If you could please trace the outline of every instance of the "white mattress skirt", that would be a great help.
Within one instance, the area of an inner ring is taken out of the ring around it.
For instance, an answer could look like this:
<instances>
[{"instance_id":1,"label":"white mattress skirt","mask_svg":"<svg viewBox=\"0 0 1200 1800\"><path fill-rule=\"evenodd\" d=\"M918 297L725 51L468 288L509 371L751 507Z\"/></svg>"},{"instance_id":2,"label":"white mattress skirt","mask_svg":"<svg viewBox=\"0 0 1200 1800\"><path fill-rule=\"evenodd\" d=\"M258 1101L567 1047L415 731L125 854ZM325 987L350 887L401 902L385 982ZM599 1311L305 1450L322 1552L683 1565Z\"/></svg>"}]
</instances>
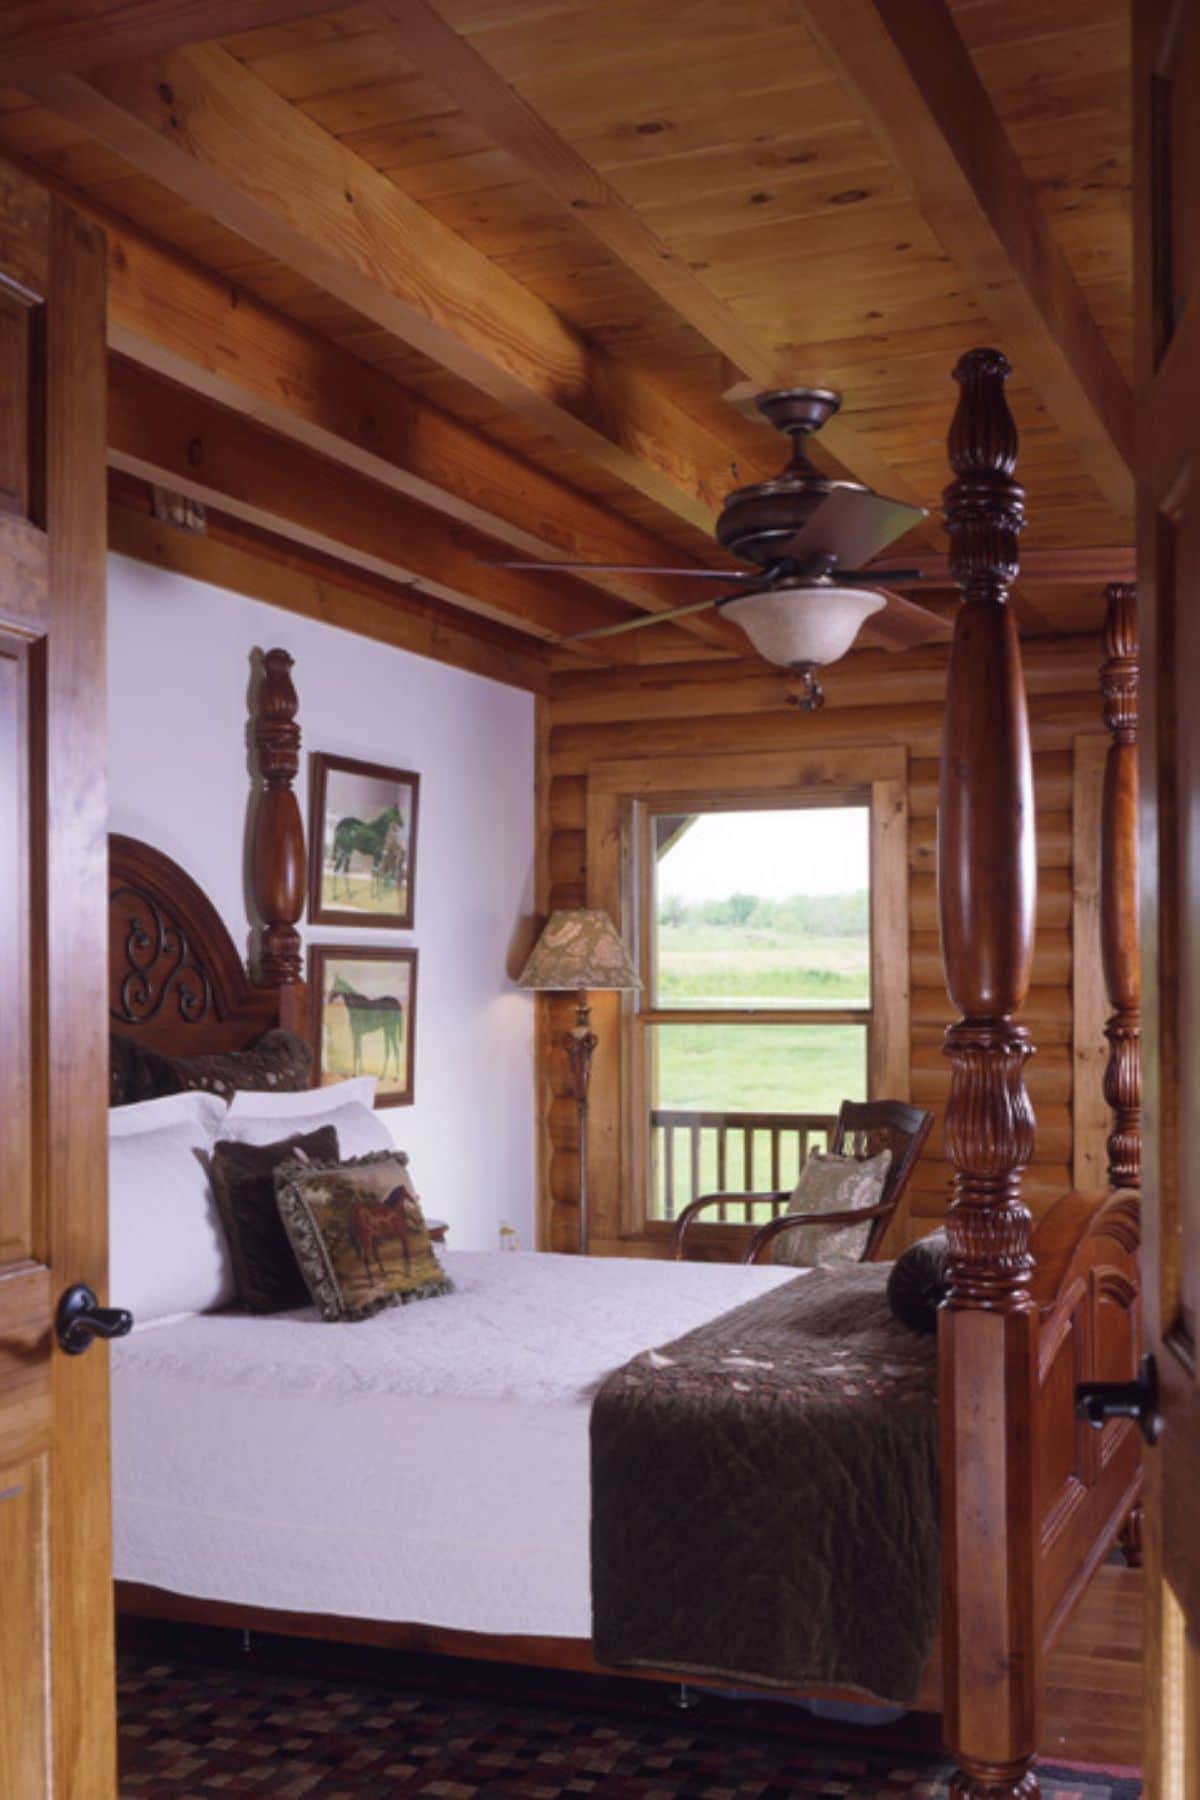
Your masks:
<instances>
[{"instance_id":1,"label":"white mattress skirt","mask_svg":"<svg viewBox=\"0 0 1200 1800\"><path fill-rule=\"evenodd\" d=\"M179 1593L269 1608L431 1624L476 1632L581 1637L590 1636L588 1404L551 1408L499 1401L405 1399L402 1413L379 1397L346 1399L239 1392L194 1395L189 1402L189 1452L203 1443L220 1469L219 1499L209 1481L189 1500L185 1451L174 1500L163 1495L162 1449L178 1420L178 1395L171 1385L140 1382L136 1433L119 1431L123 1467L115 1516L115 1575ZM138 1470L131 1436L158 1467Z\"/></svg>"}]
</instances>

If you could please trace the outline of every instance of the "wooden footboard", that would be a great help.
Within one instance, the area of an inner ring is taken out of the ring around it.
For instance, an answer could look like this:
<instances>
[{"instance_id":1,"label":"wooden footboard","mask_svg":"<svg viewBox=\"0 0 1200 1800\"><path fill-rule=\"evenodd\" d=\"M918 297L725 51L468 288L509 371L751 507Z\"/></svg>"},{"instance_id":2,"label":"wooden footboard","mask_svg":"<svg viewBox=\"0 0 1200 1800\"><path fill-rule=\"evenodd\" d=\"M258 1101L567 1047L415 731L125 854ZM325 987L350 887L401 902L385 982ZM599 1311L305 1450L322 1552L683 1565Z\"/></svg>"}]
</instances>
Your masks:
<instances>
[{"instance_id":1,"label":"wooden footboard","mask_svg":"<svg viewBox=\"0 0 1200 1800\"><path fill-rule=\"evenodd\" d=\"M1074 1389L1082 1382L1130 1380L1136 1372L1140 1334L1138 1263L1141 1212L1136 1192L1110 1194L1065 1193L1038 1224L1032 1246L1036 1267L1031 1290L1040 1315L1036 1377L1034 1449L1037 1538L1037 1615L1043 1653L1049 1650L1094 1571L1111 1548L1141 1489L1141 1439L1129 1421L1112 1422L1098 1431L1074 1414Z\"/></svg>"}]
</instances>

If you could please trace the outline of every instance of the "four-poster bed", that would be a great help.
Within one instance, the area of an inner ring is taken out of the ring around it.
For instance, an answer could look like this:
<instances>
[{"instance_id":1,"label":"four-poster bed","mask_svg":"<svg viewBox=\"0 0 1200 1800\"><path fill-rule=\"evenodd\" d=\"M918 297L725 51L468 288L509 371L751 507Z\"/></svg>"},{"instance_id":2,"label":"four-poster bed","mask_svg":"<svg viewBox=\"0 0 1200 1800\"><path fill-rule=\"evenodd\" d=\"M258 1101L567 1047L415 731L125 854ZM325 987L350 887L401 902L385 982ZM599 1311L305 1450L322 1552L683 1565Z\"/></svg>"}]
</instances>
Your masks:
<instances>
[{"instance_id":1,"label":"four-poster bed","mask_svg":"<svg viewBox=\"0 0 1200 1800\"><path fill-rule=\"evenodd\" d=\"M940 909L948 988L960 1016L945 1039L953 1074L944 1135L955 1178L947 1224L952 1248L950 1292L941 1318L942 1630L920 1690L919 1705L942 1710L963 1794L1031 1794L1042 1659L1139 1496L1141 1453L1133 1425L1115 1421L1096 1434L1073 1414L1075 1385L1132 1374L1138 1341L1137 1196L1064 1194L1035 1225L1019 1194L1035 1128L1022 1070L1034 1046L1017 1020L1028 987L1033 938L1035 854L1028 720L1017 632L1006 600L1015 575L1024 496L1013 475L1018 443L1003 391L1009 366L996 351L968 354L955 371L961 390L949 441L955 478L945 496L952 573L962 592L948 680L939 826ZM253 834L254 895L263 926L257 977L251 982L211 906L174 865L126 839L113 840L114 944L112 988L123 1028L172 1053L236 1047L271 1022L302 1026L307 1016L297 928L303 897L303 833L291 786L299 764L296 701L283 651L267 655L254 728L264 783ZM128 1612L579 1668L595 1667L586 1639L499 1635L206 1601L120 1583L117 1603ZM1128 1115L1130 1050L1129 913L1124 907L1130 825L1127 738L1119 740L1104 803L1106 878L1106 968L1117 995L1111 1087ZM1128 1116L1113 1140L1111 1179L1129 1188ZM145 900L156 922L151 945L130 922Z\"/></svg>"}]
</instances>

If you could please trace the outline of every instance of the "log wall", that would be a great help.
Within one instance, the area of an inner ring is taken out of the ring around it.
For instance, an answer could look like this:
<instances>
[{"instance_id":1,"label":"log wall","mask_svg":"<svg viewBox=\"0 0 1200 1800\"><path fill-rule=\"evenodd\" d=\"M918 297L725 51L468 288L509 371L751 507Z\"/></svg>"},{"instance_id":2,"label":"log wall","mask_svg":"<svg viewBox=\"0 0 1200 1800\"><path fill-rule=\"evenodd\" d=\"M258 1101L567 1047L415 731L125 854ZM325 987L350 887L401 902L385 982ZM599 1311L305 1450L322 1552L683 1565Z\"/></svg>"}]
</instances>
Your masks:
<instances>
[{"instance_id":1,"label":"log wall","mask_svg":"<svg viewBox=\"0 0 1200 1800\"><path fill-rule=\"evenodd\" d=\"M546 908L587 904L587 773L598 763L655 756L689 756L699 783L715 759L752 751L898 744L907 752L909 819L908 945L911 994L911 1099L936 1111L937 1124L896 1231L897 1242L920 1235L945 1213L950 1170L942 1155L941 1116L951 1077L940 1043L952 1013L943 978L935 893L935 833L939 754L947 654L941 647L893 657L874 651L852 655L824 675L828 703L822 713L804 714L788 704L793 682L757 661L707 661L555 674L542 709L539 794L540 898ZM1024 645L1033 739L1039 875L1034 979L1023 1017L1038 1047L1027 1077L1037 1117L1037 1149L1024 1186L1029 1203L1038 1212L1094 1160L1097 1114L1091 1093L1077 1091L1076 1066L1098 1069L1099 1048L1076 1042L1074 993L1099 981L1098 953L1073 942L1075 884L1094 863L1076 838L1076 770L1102 729L1097 673L1102 653L1099 637L1035 638ZM538 1093L541 1128L540 1239L544 1248L570 1249L576 1238L577 1142L566 1068L555 1041L570 1021L570 1004L555 997L540 1000ZM647 1255L651 1246L615 1239L593 1248Z\"/></svg>"}]
</instances>

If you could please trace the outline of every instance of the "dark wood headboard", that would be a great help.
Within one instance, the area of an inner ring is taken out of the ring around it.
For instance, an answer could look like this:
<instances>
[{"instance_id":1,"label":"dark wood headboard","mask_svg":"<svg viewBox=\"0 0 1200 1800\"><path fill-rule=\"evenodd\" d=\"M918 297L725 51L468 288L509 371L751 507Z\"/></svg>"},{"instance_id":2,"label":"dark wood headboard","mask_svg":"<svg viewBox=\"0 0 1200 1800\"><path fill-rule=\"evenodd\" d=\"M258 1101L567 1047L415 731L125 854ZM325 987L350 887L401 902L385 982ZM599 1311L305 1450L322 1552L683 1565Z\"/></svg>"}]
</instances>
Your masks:
<instances>
[{"instance_id":1,"label":"dark wood headboard","mask_svg":"<svg viewBox=\"0 0 1200 1800\"><path fill-rule=\"evenodd\" d=\"M277 1023L307 1035L309 1022L298 929L305 895L305 849L303 825L292 785L299 769L300 734L290 655L276 648L265 655L255 697L253 729L260 779L251 832L251 884L259 925L256 965L251 973L212 902L179 864L149 844L116 833L109 838L109 1004L111 1027L168 1054L183 1055L239 1049Z\"/></svg>"}]
</instances>

